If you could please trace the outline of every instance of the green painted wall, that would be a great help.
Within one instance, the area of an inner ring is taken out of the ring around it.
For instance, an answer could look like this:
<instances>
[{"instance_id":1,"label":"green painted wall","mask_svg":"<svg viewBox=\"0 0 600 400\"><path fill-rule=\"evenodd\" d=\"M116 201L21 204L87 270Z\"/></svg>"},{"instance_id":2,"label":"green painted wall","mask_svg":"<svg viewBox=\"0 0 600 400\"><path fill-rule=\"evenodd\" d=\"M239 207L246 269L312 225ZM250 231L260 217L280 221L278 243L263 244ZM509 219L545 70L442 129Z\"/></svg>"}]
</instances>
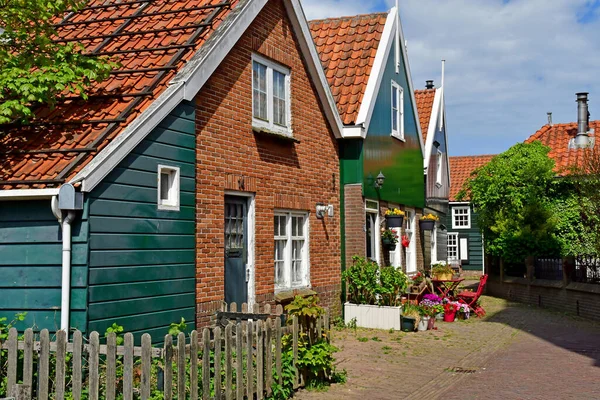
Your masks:
<instances>
[{"instance_id":1,"label":"green painted wall","mask_svg":"<svg viewBox=\"0 0 600 400\"><path fill-rule=\"evenodd\" d=\"M405 61L403 58L399 74L395 74L395 61L393 45L387 60L384 74L377 97L372 117L364 144L364 174L363 178L365 197L384 200L419 208L423 208L425 204L425 199L423 165L423 159L418 132L416 114L407 77ZM404 117L405 143L391 136L391 85L392 79L404 89ZM383 188L377 192L373 186L374 180L381 170L386 178Z\"/></svg>"},{"instance_id":2,"label":"green painted wall","mask_svg":"<svg viewBox=\"0 0 600 400\"><path fill-rule=\"evenodd\" d=\"M450 204L446 225L448 229L448 233L459 233L459 238L466 236L468 239L469 263L462 266L463 270L474 270L481 271L483 267L483 253L482 236L479 227L477 214L471 209L471 229L452 229L452 223L451 219L452 211L452 204Z\"/></svg>"},{"instance_id":3,"label":"green painted wall","mask_svg":"<svg viewBox=\"0 0 600 400\"><path fill-rule=\"evenodd\" d=\"M60 327L61 284L62 262L62 233L57 220L52 213L49 199L37 201L14 201L0 202L0 277L0 317L6 317L10 322L16 313L27 311L26 320L16 326L21 330L30 327L40 330L45 328L55 332ZM71 304L70 325L81 330L86 329L88 235L88 216L79 212L72 229L72 245Z\"/></svg>"},{"instance_id":4,"label":"green painted wall","mask_svg":"<svg viewBox=\"0 0 600 400\"><path fill-rule=\"evenodd\" d=\"M90 232L88 308L89 329L101 332L114 323L122 325L126 332L134 332L137 341L143 332L149 332L156 342L166 334L169 324L184 319L193 325L195 316L195 128L193 104L185 102L179 106L142 142L90 194L90 209L89 226ZM157 171L159 165L180 167L180 211L163 211L157 209Z\"/></svg>"}]
</instances>

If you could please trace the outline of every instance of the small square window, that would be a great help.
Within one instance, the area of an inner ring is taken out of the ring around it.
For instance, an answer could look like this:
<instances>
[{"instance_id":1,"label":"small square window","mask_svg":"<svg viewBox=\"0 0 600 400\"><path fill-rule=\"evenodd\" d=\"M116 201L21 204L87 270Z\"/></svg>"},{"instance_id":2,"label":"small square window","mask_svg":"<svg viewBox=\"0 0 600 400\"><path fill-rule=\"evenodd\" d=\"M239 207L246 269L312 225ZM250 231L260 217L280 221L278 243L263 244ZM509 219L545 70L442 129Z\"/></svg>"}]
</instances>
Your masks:
<instances>
[{"instance_id":1,"label":"small square window","mask_svg":"<svg viewBox=\"0 0 600 400\"><path fill-rule=\"evenodd\" d=\"M470 206L461 206L459 207L452 207L452 229L471 229L470 210Z\"/></svg>"},{"instance_id":2,"label":"small square window","mask_svg":"<svg viewBox=\"0 0 600 400\"><path fill-rule=\"evenodd\" d=\"M391 81L391 124L392 129L391 135L401 140L405 140L404 135L404 120L403 116L404 110L404 103L403 88L394 81Z\"/></svg>"},{"instance_id":3,"label":"small square window","mask_svg":"<svg viewBox=\"0 0 600 400\"><path fill-rule=\"evenodd\" d=\"M163 210L178 211L180 206L180 188L180 171L178 167L173 167L158 165L158 209Z\"/></svg>"},{"instance_id":4,"label":"small square window","mask_svg":"<svg viewBox=\"0 0 600 400\"><path fill-rule=\"evenodd\" d=\"M253 128L263 131L292 136L290 113L290 70L258 55L252 55L252 82Z\"/></svg>"}]
</instances>

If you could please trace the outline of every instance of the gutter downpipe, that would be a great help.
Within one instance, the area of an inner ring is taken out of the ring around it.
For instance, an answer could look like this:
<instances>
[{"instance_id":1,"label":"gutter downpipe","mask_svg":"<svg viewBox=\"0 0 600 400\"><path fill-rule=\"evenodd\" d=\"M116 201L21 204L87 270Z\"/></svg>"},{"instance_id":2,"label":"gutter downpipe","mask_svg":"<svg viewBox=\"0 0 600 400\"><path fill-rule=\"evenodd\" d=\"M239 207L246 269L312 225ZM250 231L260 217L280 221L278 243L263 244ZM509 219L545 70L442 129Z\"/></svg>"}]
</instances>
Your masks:
<instances>
[{"instance_id":1,"label":"gutter downpipe","mask_svg":"<svg viewBox=\"0 0 600 400\"><path fill-rule=\"evenodd\" d=\"M62 212L58 207L58 197L53 195L51 202L51 208L54 215L57 219L62 229L62 268L61 291L61 318L60 329L68 333L69 329L70 300L71 274L71 245L72 241L71 224L75 218L75 211L68 211L66 217L62 219Z\"/></svg>"}]
</instances>

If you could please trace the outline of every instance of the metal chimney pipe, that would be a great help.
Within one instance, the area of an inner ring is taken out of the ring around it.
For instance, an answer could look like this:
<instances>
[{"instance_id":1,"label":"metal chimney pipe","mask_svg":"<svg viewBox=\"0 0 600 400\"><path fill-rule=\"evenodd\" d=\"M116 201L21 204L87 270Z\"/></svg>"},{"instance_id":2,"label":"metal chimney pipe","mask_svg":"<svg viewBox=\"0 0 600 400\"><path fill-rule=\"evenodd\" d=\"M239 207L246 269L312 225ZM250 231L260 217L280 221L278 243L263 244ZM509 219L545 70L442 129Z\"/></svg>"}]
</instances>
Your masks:
<instances>
[{"instance_id":1,"label":"metal chimney pipe","mask_svg":"<svg viewBox=\"0 0 600 400\"><path fill-rule=\"evenodd\" d=\"M576 93L578 106L578 128L577 135L575 139L575 146L580 148L583 147L587 147L589 143L589 139L588 135L589 125L588 98L588 92L580 92Z\"/></svg>"},{"instance_id":2,"label":"metal chimney pipe","mask_svg":"<svg viewBox=\"0 0 600 400\"><path fill-rule=\"evenodd\" d=\"M426 80L426 89L433 89L434 87L433 80Z\"/></svg>"},{"instance_id":3,"label":"metal chimney pipe","mask_svg":"<svg viewBox=\"0 0 600 400\"><path fill-rule=\"evenodd\" d=\"M547 112L548 121L548 125L553 126L552 116L552 112Z\"/></svg>"}]
</instances>

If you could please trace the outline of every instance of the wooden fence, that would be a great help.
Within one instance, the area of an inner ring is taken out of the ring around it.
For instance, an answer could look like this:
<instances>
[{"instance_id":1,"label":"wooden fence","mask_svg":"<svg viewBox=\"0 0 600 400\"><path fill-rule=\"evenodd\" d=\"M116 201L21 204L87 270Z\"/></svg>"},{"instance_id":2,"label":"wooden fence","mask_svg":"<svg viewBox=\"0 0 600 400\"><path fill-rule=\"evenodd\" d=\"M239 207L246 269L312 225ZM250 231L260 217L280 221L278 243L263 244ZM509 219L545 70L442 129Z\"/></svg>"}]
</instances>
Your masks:
<instances>
[{"instance_id":1,"label":"wooden fence","mask_svg":"<svg viewBox=\"0 0 600 400\"><path fill-rule=\"evenodd\" d=\"M302 332L329 340L329 318L328 313L307 326L301 326L294 316L283 326L281 316L270 316L270 307L266 307L264 319L244 320L240 318L225 324L224 328L219 326L191 332L188 337L182 332L175 338L166 334L163 347L152 347L150 334L142 334L140 346L134 346L134 337L130 332L124 335L122 344L117 345L117 336L113 333L107 335L105 344L100 344L99 332L91 332L88 340L76 330L69 341L64 331L57 332L52 342L48 330L39 332L39 341L31 329L27 329L22 338L18 338L17 330L12 327L0 353L0 383L7 376L7 395L20 399L64 399L67 393L67 398L96 400L100 399L113 400L122 393L123 400L142 399L244 399L262 399L271 394L272 386L275 379L282 383L283 336L289 334L294 368L298 357L299 336ZM293 388L299 388L304 382L297 372ZM236 314L236 309L233 303L229 314Z\"/></svg>"}]
</instances>

